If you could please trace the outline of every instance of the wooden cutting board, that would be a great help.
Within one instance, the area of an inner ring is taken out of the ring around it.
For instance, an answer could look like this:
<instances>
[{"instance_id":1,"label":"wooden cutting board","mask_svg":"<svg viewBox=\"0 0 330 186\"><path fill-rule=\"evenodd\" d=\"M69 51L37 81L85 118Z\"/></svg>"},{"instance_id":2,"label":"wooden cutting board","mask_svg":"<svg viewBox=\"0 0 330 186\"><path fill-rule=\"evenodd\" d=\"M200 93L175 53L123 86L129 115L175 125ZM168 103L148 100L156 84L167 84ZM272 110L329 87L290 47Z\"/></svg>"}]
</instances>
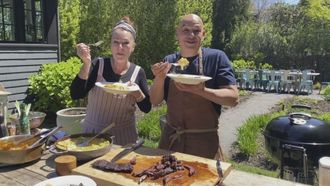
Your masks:
<instances>
[{"instance_id":1,"label":"wooden cutting board","mask_svg":"<svg viewBox=\"0 0 330 186\"><path fill-rule=\"evenodd\" d=\"M162 185L163 179L161 178L155 180L151 180L149 178L140 184L138 184L139 177L133 177L130 173L125 173L107 172L100 170L92 168L91 164L97 160L107 160L109 161L124 148L118 148L112 150L103 156L91 161L84 164L74 169L73 170L73 174L85 175L91 178L96 182L98 186L121 185L125 186L128 185ZM214 185L218 180L218 175L216 169L216 161L214 160L190 155L181 153L170 153L175 156L180 160L185 164L192 166L196 169L196 173L190 177L188 175L188 170L173 173L170 175L180 174L184 175L181 178L173 180L167 184L170 185ZM135 164L133 172L138 172L151 166L160 161L162 155L169 154L170 152L158 149L155 149L142 147L128 154L116 163L127 163L134 157L136 157L136 166ZM223 179L228 175L232 168L231 164L224 162L221 163L224 175Z\"/></svg>"}]
</instances>

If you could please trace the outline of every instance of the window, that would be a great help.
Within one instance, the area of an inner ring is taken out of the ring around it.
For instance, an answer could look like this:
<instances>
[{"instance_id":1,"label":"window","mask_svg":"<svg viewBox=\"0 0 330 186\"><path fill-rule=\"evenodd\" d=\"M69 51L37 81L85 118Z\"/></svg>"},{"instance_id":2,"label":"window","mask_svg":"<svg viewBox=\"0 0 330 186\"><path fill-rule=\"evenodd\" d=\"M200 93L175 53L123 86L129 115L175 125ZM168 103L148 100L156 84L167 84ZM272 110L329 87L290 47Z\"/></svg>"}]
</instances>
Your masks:
<instances>
[{"instance_id":1,"label":"window","mask_svg":"<svg viewBox=\"0 0 330 186\"><path fill-rule=\"evenodd\" d=\"M44 17L45 15L43 5L43 0L0 0L0 7L1 5L0 14L0 42L6 42L29 43L45 43L45 36Z\"/></svg>"},{"instance_id":2,"label":"window","mask_svg":"<svg viewBox=\"0 0 330 186\"><path fill-rule=\"evenodd\" d=\"M25 21L24 25L25 31L25 41L28 42L42 42L44 38L43 29L44 31L43 22L43 12L41 0L24 0L24 11Z\"/></svg>"},{"instance_id":3,"label":"window","mask_svg":"<svg viewBox=\"0 0 330 186\"><path fill-rule=\"evenodd\" d=\"M1 14L0 21L0 40L3 41L14 41L15 39L14 17L13 4L14 3L10 0L0 0L0 16Z\"/></svg>"}]
</instances>

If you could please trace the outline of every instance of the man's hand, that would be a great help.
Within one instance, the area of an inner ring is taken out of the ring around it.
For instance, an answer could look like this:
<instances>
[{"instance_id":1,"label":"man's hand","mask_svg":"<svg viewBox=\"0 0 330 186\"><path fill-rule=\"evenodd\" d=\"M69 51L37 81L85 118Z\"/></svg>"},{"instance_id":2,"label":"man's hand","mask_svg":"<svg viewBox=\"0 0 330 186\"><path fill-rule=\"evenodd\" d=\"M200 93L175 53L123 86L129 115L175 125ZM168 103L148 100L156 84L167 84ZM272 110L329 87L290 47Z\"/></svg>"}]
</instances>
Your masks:
<instances>
[{"instance_id":1,"label":"man's hand","mask_svg":"<svg viewBox=\"0 0 330 186\"><path fill-rule=\"evenodd\" d=\"M151 66L151 68L153 75L157 78L165 79L166 75L169 71L172 65L173 64L171 64L167 62L158 62L160 63L155 63L155 64Z\"/></svg>"}]
</instances>

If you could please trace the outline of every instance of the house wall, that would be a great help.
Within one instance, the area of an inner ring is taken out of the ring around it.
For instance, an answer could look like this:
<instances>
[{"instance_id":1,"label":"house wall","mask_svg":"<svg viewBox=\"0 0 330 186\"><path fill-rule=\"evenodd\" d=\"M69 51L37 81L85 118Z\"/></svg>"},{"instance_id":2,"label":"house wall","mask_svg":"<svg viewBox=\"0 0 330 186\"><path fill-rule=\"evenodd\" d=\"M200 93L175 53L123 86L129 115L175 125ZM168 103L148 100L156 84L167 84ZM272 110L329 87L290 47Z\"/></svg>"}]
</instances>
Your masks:
<instances>
[{"instance_id":1,"label":"house wall","mask_svg":"<svg viewBox=\"0 0 330 186\"><path fill-rule=\"evenodd\" d=\"M21 101L26 97L27 89L29 85L28 78L33 74L39 71L42 64L54 63L58 62L59 57L58 54L58 45L54 44L16 44L0 43L0 83L5 87L6 91L11 93L8 98L9 102L7 107L10 109L14 108L14 104L16 100Z\"/></svg>"}]
</instances>

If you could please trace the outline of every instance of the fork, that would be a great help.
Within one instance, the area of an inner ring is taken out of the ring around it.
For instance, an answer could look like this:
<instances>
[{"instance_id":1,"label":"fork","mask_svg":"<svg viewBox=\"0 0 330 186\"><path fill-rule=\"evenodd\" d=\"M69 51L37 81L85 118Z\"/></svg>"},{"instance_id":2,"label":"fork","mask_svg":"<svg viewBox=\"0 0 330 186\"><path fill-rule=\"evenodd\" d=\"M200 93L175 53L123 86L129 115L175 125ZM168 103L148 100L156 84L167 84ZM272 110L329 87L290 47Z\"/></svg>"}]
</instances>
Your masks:
<instances>
[{"instance_id":1,"label":"fork","mask_svg":"<svg viewBox=\"0 0 330 186\"><path fill-rule=\"evenodd\" d=\"M86 45L91 46L98 47L105 42L101 40L95 43L89 44Z\"/></svg>"},{"instance_id":2,"label":"fork","mask_svg":"<svg viewBox=\"0 0 330 186\"><path fill-rule=\"evenodd\" d=\"M96 134L96 135L91 138L87 140L82 142L82 143L77 144L77 146L81 147L88 146L90 142L96 138L100 135L109 130L115 126L115 123L113 123L111 124L105 128L100 132Z\"/></svg>"}]
</instances>

